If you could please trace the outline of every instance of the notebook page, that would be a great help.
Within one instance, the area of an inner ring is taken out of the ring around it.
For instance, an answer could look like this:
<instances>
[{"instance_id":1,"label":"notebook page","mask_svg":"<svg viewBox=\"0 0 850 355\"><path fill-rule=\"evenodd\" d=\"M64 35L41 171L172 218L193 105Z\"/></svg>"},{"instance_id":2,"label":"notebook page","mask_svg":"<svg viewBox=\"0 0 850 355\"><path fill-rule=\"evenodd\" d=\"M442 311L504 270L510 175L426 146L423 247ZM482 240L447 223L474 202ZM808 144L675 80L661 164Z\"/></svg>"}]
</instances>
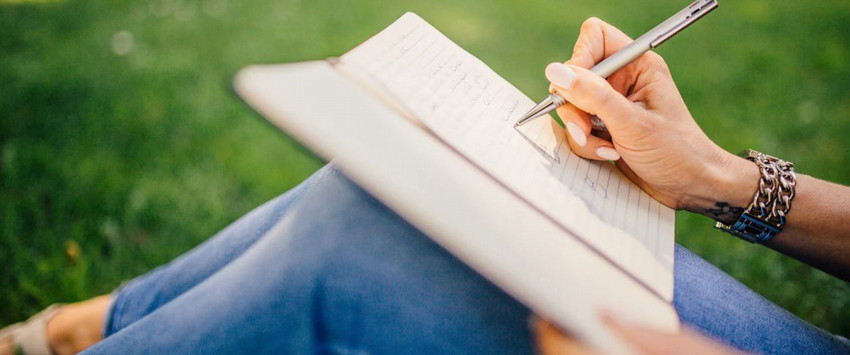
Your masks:
<instances>
[{"instance_id":1,"label":"notebook page","mask_svg":"<svg viewBox=\"0 0 850 355\"><path fill-rule=\"evenodd\" d=\"M517 130L513 126L518 117L535 105L532 101L482 62L458 46L415 14L407 13L389 27L340 58L347 73L353 73L391 98L395 104L445 142L554 221L611 260L667 300L672 300L673 230L673 211L654 200L627 179L611 163L588 161L573 154L564 140L563 129L551 119L536 119Z\"/></svg>"}]
</instances>

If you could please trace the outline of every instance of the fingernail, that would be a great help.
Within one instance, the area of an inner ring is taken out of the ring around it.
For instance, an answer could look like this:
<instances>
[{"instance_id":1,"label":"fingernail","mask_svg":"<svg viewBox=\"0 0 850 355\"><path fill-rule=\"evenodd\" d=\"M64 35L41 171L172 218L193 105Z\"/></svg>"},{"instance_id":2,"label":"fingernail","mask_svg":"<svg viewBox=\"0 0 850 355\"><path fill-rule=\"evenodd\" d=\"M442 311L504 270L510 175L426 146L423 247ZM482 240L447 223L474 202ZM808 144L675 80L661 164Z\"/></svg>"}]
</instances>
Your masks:
<instances>
[{"instance_id":1,"label":"fingernail","mask_svg":"<svg viewBox=\"0 0 850 355\"><path fill-rule=\"evenodd\" d=\"M607 147L601 147L597 149L596 154L600 157L607 160L615 161L620 159L620 155L613 148Z\"/></svg>"},{"instance_id":2,"label":"fingernail","mask_svg":"<svg viewBox=\"0 0 850 355\"><path fill-rule=\"evenodd\" d=\"M587 140L585 134L580 127L573 122L567 122L566 127L574 143L582 147L586 144Z\"/></svg>"},{"instance_id":3,"label":"fingernail","mask_svg":"<svg viewBox=\"0 0 850 355\"><path fill-rule=\"evenodd\" d=\"M556 62L548 65L545 70L545 74L548 80L560 87L565 89L569 89L572 85L576 76L576 73L566 65L561 63Z\"/></svg>"}]
</instances>

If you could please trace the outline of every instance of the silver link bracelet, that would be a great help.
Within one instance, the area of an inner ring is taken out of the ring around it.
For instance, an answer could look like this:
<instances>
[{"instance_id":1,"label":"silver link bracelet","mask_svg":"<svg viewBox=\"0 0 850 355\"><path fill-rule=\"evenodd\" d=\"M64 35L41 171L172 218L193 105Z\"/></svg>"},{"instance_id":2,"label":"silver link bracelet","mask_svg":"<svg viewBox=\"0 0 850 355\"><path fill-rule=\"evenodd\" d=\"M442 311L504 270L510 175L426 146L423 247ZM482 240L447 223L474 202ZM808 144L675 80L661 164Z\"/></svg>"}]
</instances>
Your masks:
<instances>
[{"instance_id":1,"label":"silver link bracelet","mask_svg":"<svg viewBox=\"0 0 850 355\"><path fill-rule=\"evenodd\" d=\"M716 227L751 243L765 243L782 231L786 222L786 218L791 208L791 202L795 195L796 177L792 163L750 149L747 158L759 167L761 177L753 201L736 222L730 226L718 221Z\"/></svg>"}]
</instances>

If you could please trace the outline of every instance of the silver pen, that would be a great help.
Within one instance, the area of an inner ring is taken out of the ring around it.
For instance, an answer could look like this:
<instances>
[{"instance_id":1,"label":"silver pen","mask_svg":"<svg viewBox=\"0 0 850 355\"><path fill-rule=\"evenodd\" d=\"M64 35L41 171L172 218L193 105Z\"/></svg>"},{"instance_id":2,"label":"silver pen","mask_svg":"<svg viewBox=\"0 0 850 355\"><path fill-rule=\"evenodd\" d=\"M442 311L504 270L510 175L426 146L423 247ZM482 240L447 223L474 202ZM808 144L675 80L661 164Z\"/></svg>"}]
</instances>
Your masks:
<instances>
[{"instance_id":1,"label":"silver pen","mask_svg":"<svg viewBox=\"0 0 850 355\"><path fill-rule=\"evenodd\" d=\"M644 53L658 46L718 6L717 0L697 0L632 42L628 45L594 66L590 70L601 77L606 78ZM562 96L556 93L551 93L515 123L515 127L521 126L533 119L549 113L568 102ZM591 116L591 122L595 130L607 130L604 124L597 116Z\"/></svg>"}]
</instances>

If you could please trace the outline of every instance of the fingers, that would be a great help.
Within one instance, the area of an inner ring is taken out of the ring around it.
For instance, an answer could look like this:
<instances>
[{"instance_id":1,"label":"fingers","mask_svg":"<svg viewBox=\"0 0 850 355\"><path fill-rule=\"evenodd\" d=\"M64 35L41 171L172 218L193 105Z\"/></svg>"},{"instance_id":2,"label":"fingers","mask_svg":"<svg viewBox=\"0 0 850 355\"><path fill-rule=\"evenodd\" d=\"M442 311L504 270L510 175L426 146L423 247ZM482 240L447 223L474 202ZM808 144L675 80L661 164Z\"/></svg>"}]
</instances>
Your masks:
<instances>
[{"instance_id":1,"label":"fingers","mask_svg":"<svg viewBox=\"0 0 850 355\"><path fill-rule=\"evenodd\" d=\"M578 155L589 159L618 161L621 157L610 140L604 139L591 134L591 127L590 118L588 114L571 104L567 104L557 109L559 117L561 117L565 124L568 139L571 149Z\"/></svg>"},{"instance_id":2,"label":"fingers","mask_svg":"<svg viewBox=\"0 0 850 355\"><path fill-rule=\"evenodd\" d=\"M580 32L579 36L574 47L572 57L567 63L588 69L605 58L632 42L632 39L615 27L597 18L590 18L583 23Z\"/></svg>"},{"instance_id":3,"label":"fingers","mask_svg":"<svg viewBox=\"0 0 850 355\"><path fill-rule=\"evenodd\" d=\"M635 109L634 104L621 94L612 88L607 81L586 69L574 66L557 63L552 63L547 66L545 73L547 78L554 84L556 91L571 103L581 110L590 114L595 114L606 123L610 129L628 122Z\"/></svg>"},{"instance_id":4,"label":"fingers","mask_svg":"<svg viewBox=\"0 0 850 355\"><path fill-rule=\"evenodd\" d=\"M557 327L546 321L538 320L535 324L537 346L540 354L546 355L577 354L586 354L584 355L596 354L592 350L585 345L573 339L560 331Z\"/></svg>"},{"instance_id":5,"label":"fingers","mask_svg":"<svg viewBox=\"0 0 850 355\"><path fill-rule=\"evenodd\" d=\"M607 326L642 353L649 354L691 354L720 355L741 354L736 350L732 349L689 329L684 329L677 333L667 333L620 322L608 314L603 314L602 319Z\"/></svg>"},{"instance_id":6,"label":"fingers","mask_svg":"<svg viewBox=\"0 0 850 355\"><path fill-rule=\"evenodd\" d=\"M567 130L571 146L576 153L587 158L605 160L616 160L620 158L612 142L590 135L591 127L589 114L595 114L604 121L610 130L614 132L630 122L635 111L634 103L612 88L608 82L584 68L557 63L548 64L545 72L547 77L552 83L553 88L570 103L558 109L558 113L564 122Z\"/></svg>"}]
</instances>

